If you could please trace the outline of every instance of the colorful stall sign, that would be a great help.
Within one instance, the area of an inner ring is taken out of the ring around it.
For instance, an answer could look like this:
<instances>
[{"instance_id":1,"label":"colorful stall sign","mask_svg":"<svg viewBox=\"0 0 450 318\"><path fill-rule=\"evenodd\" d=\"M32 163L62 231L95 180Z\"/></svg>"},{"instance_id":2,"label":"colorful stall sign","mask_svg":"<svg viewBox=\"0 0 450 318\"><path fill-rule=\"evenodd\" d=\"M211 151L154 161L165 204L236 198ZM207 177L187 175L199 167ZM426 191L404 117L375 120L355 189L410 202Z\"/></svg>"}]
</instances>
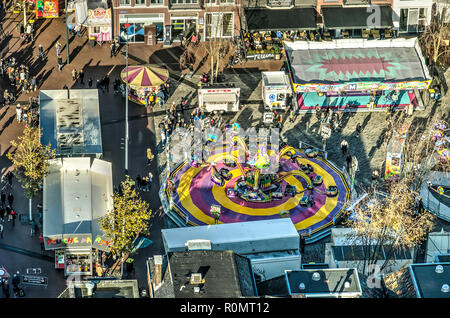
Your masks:
<instances>
[{"instance_id":1,"label":"colorful stall sign","mask_svg":"<svg viewBox=\"0 0 450 318\"><path fill-rule=\"evenodd\" d=\"M87 21L90 26L97 26L101 25L105 26L107 25L111 25L111 9L97 8L93 10L88 10L88 21Z\"/></svg>"},{"instance_id":2,"label":"colorful stall sign","mask_svg":"<svg viewBox=\"0 0 450 318\"><path fill-rule=\"evenodd\" d=\"M99 235L95 238L95 239L92 245L93 248L105 251L109 251L110 249L110 247L111 241Z\"/></svg>"},{"instance_id":3,"label":"colorful stall sign","mask_svg":"<svg viewBox=\"0 0 450 318\"><path fill-rule=\"evenodd\" d=\"M36 14L37 18L55 18L59 17L59 10L58 1L56 0L39 0L37 1L36 2Z\"/></svg>"},{"instance_id":4,"label":"colorful stall sign","mask_svg":"<svg viewBox=\"0 0 450 318\"><path fill-rule=\"evenodd\" d=\"M304 92L330 92L353 91L361 91L384 90L399 90L422 89L427 89L431 83L431 79L426 81L413 81L393 83L375 82L359 82L349 83L327 84L316 83L300 84L294 84L294 88L297 93Z\"/></svg>"},{"instance_id":5,"label":"colorful stall sign","mask_svg":"<svg viewBox=\"0 0 450 318\"><path fill-rule=\"evenodd\" d=\"M67 247L82 247L89 246L89 248L92 244L92 235L90 234L67 234L63 235L63 244Z\"/></svg>"}]
</instances>

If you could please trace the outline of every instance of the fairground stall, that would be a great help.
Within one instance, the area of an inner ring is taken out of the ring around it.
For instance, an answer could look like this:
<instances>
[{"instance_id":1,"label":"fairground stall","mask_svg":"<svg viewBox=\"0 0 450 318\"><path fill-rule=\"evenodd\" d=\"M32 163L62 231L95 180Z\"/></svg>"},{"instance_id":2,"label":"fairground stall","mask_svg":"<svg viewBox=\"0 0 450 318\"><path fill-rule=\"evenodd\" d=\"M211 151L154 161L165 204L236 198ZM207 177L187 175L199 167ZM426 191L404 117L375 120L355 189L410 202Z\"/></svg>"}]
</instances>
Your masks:
<instances>
[{"instance_id":1,"label":"fairground stall","mask_svg":"<svg viewBox=\"0 0 450 318\"><path fill-rule=\"evenodd\" d=\"M240 88L230 87L226 85L218 84L210 85L206 88L202 88L198 89L198 101L200 108L208 112L219 111L231 112L235 112L239 110L239 106Z\"/></svg>"},{"instance_id":2,"label":"fairground stall","mask_svg":"<svg viewBox=\"0 0 450 318\"><path fill-rule=\"evenodd\" d=\"M316 106L353 111L357 108L383 109L387 107L398 109L411 106L415 108L422 105L421 93L427 90L431 82L430 76L416 38L410 39L393 39L377 40L355 39L342 39L325 42L308 42L302 41L292 42L284 41L286 51L289 74L297 97L297 102L301 111L313 111Z\"/></svg>"},{"instance_id":3,"label":"fairground stall","mask_svg":"<svg viewBox=\"0 0 450 318\"><path fill-rule=\"evenodd\" d=\"M279 59L283 56L283 50L282 40L290 41L299 40L304 38L306 40L308 35L307 30L317 30L316 19L316 10L313 8L292 8L284 1L279 2L288 6L280 9L276 4L272 9L270 1L264 2L264 7L250 7L245 10L245 14L244 29L247 31L243 33L243 40L246 50L246 58L252 60Z\"/></svg>"},{"instance_id":4,"label":"fairground stall","mask_svg":"<svg viewBox=\"0 0 450 318\"><path fill-rule=\"evenodd\" d=\"M105 215L107 211L113 208L112 196L113 192L112 179L112 168L111 163L95 158L91 164L91 158L85 157L83 158L67 158L50 160L49 174L44 178L43 195L43 233L45 250L55 251L55 268L64 269L65 276L74 275L93 275L96 266L101 266L101 254L109 251L110 240L105 237L99 226L99 218Z\"/></svg>"},{"instance_id":5,"label":"fairground stall","mask_svg":"<svg viewBox=\"0 0 450 318\"><path fill-rule=\"evenodd\" d=\"M86 21L83 25L87 27L89 39L91 42L92 47L92 41L99 43L108 42L112 42L112 21L111 10L106 2L98 1L87 1L88 13L88 17Z\"/></svg>"},{"instance_id":6,"label":"fairground stall","mask_svg":"<svg viewBox=\"0 0 450 318\"><path fill-rule=\"evenodd\" d=\"M262 96L265 109L284 109L287 107L287 103L288 95L292 95L292 90L288 75L284 72L280 71L275 71L271 72L262 72Z\"/></svg>"},{"instance_id":7,"label":"fairground stall","mask_svg":"<svg viewBox=\"0 0 450 318\"><path fill-rule=\"evenodd\" d=\"M128 96L129 100L142 105L145 105L145 100L148 98L150 94L158 92L159 87L169 79L169 71L164 67L156 65L140 65L138 66L129 66L128 69L124 68L121 73L121 78L124 83L129 85L129 92Z\"/></svg>"},{"instance_id":8,"label":"fairground stall","mask_svg":"<svg viewBox=\"0 0 450 318\"><path fill-rule=\"evenodd\" d=\"M407 136L408 126L404 126L398 131L394 131L393 135L388 144L387 149L385 169L385 180L397 180L400 176L403 166L403 154L405 143Z\"/></svg>"}]
</instances>

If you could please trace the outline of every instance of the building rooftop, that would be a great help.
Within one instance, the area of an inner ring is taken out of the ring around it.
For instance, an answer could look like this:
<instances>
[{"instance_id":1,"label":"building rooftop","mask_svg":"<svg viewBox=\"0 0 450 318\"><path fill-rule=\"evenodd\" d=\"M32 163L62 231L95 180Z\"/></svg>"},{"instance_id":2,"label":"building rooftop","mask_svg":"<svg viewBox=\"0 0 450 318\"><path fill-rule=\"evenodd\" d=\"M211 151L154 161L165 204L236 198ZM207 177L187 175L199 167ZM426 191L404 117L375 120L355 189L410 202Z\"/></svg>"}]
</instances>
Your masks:
<instances>
[{"instance_id":1,"label":"building rooftop","mask_svg":"<svg viewBox=\"0 0 450 318\"><path fill-rule=\"evenodd\" d=\"M450 298L450 293L449 289L450 281L450 263L436 263L432 264L427 263L423 264L414 264L410 265L410 272L418 298Z\"/></svg>"},{"instance_id":2,"label":"building rooftop","mask_svg":"<svg viewBox=\"0 0 450 318\"><path fill-rule=\"evenodd\" d=\"M442 232L435 232L429 233L427 243L426 252L426 256L425 263L431 263L436 262L438 256L440 262L450 262L449 256L445 257L445 256L441 254L450 254L450 232L444 232L442 228Z\"/></svg>"},{"instance_id":3,"label":"building rooftop","mask_svg":"<svg viewBox=\"0 0 450 318\"><path fill-rule=\"evenodd\" d=\"M92 295L90 296L88 292L88 285L89 281L79 281L81 282L69 281L68 284L68 288L57 298L139 298L139 293L138 284L136 280L96 280Z\"/></svg>"},{"instance_id":4,"label":"building rooftop","mask_svg":"<svg viewBox=\"0 0 450 318\"><path fill-rule=\"evenodd\" d=\"M289 296L300 294L304 294L308 297L359 297L362 293L358 274L356 269L343 268L341 269L315 269L292 271L286 271L284 275L262 282L258 284L258 295Z\"/></svg>"},{"instance_id":5,"label":"building rooftop","mask_svg":"<svg viewBox=\"0 0 450 318\"><path fill-rule=\"evenodd\" d=\"M218 298L239 297L256 296L256 287L254 283L253 275L250 262L247 258L234 253L233 251L190 251L186 252L176 252L168 254L169 260L168 274L164 279L163 284L167 283L167 277L173 285L174 294L176 298ZM201 274L199 283L191 283L194 274Z\"/></svg>"},{"instance_id":6,"label":"building rooftop","mask_svg":"<svg viewBox=\"0 0 450 318\"><path fill-rule=\"evenodd\" d=\"M67 90L42 90L39 92L40 114L40 127L42 131L41 143L44 145L50 144L52 149L56 149L56 154L61 155L102 154L102 143L100 121L98 91L97 89L73 89Z\"/></svg>"}]
</instances>

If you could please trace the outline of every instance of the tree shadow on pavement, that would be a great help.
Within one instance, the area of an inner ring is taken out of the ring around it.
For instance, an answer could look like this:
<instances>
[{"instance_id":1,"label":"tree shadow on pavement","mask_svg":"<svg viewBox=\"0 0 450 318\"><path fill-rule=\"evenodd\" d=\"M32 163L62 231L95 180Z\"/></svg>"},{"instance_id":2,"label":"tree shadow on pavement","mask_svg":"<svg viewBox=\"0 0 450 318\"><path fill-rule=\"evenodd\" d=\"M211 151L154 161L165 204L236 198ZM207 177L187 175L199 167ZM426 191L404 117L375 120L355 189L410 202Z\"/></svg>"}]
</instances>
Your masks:
<instances>
[{"instance_id":1,"label":"tree shadow on pavement","mask_svg":"<svg viewBox=\"0 0 450 318\"><path fill-rule=\"evenodd\" d=\"M13 115L4 123L4 124L2 128L2 132L7 128L8 128L10 124L15 120L13 119L17 116Z\"/></svg>"},{"instance_id":2,"label":"tree shadow on pavement","mask_svg":"<svg viewBox=\"0 0 450 318\"><path fill-rule=\"evenodd\" d=\"M72 51L69 56L71 61L73 61L75 58L79 53L86 45L88 43L88 39L86 39L84 43L80 45L79 45L74 49Z\"/></svg>"},{"instance_id":3,"label":"tree shadow on pavement","mask_svg":"<svg viewBox=\"0 0 450 318\"><path fill-rule=\"evenodd\" d=\"M45 55L47 55L50 51L53 46L55 46L58 41L61 37L61 35L58 35L58 37L54 39L54 40L47 48L44 52Z\"/></svg>"},{"instance_id":4,"label":"tree shadow on pavement","mask_svg":"<svg viewBox=\"0 0 450 318\"><path fill-rule=\"evenodd\" d=\"M39 89L42 85L47 79L55 68L56 67L52 67L52 68L44 73L42 73L38 76L37 81L38 79L38 83Z\"/></svg>"}]
</instances>

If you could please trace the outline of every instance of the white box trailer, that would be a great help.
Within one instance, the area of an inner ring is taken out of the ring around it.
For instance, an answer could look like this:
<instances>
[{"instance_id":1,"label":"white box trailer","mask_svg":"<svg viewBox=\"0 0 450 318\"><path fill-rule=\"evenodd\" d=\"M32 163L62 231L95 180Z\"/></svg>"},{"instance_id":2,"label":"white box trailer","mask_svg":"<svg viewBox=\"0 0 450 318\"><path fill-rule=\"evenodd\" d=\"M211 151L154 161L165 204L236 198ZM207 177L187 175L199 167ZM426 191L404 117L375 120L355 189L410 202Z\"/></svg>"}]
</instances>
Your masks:
<instances>
[{"instance_id":1,"label":"white box trailer","mask_svg":"<svg viewBox=\"0 0 450 318\"><path fill-rule=\"evenodd\" d=\"M239 110L239 106L240 88L202 88L198 90L198 100L199 106L204 108L207 112L218 111L232 112L236 112Z\"/></svg>"},{"instance_id":2,"label":"white box trailer","mask_svg":"<svg viewBox=\"0 0 450 318\"><path fill-rule=\"evenodd\" d=\"M285 109L287 105L286 106L286 101L287 95L292 95L292 90L288 75L282 71L271 71L269 72L262 72L262 97L265 109Z\"/></svg>"}]
</instances>

